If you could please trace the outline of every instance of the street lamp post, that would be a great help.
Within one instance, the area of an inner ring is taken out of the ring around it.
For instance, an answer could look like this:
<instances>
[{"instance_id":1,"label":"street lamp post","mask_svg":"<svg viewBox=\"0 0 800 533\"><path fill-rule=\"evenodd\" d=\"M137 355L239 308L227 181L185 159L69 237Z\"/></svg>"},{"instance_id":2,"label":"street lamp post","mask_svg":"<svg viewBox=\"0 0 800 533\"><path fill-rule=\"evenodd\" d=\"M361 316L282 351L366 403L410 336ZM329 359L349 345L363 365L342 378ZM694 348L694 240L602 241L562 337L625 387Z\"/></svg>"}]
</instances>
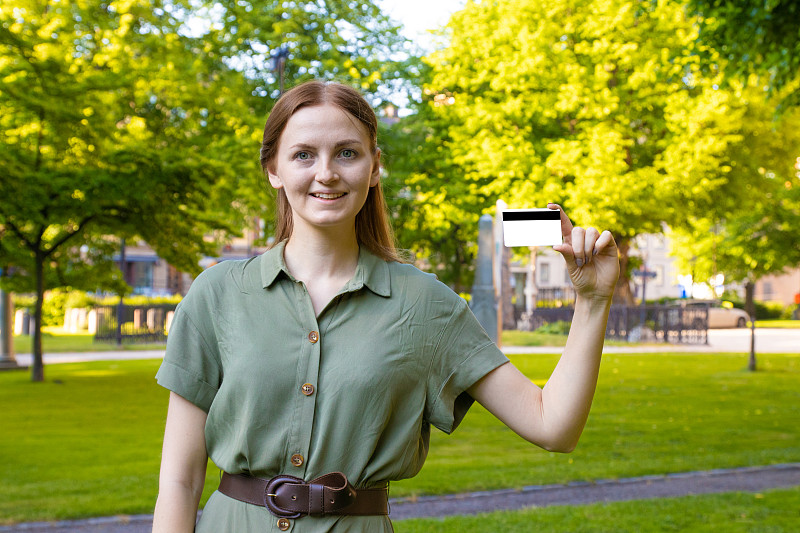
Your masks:
<instances>
[{"instance_id":1,"label":"street lamp post","mask_svg":"<svg viewBox=\"0 0 800 533\"><path fill-rule=\"evenodd\" d=\"M119 295L119 302L117 308L117 319L116 342L118 346L122 345L123 332L122 329L124 318L124 312L125 308L124 303L124 295L121 291ZM125 238L122 238L120 244L120 270L121 268L123 282L127 281L126 245Z\"/></svg>"},{"instance_id":2,"label":"street lamp post","mask_svg":"<svg viewBox=\"0 0 800 533\"><path fill-rule=\"evenodd\" d=\"M271 56L272 62L272 70L278 73L280 94L282 95L284 91L284 87L285 83L284 78L285 78L284 74L286 61L288 59L289 51L286 46L282 46L274 51Z\"/></svg>"}]
</instances>

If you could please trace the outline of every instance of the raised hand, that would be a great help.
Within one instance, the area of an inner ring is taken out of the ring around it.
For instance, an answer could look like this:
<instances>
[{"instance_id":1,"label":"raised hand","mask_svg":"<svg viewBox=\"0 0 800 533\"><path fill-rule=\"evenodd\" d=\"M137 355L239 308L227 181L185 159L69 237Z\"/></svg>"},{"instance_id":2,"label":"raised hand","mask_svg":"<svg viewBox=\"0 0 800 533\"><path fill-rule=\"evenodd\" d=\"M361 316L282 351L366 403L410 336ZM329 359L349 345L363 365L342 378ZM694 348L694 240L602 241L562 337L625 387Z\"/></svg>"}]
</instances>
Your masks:
<instances>
[{"instance_id":1,"label":"raised hand","mask_svg":"<svg viewBox=\"0 0 800 533\"><path fill-rule=\"evenodd\" d=\"M606 230L601 233L596 229L592 227L585 229L581 227L574 227L570 220L558 204L549 203L547 208L560 210L563 244L552 247L565 258L572 282L577 294L581 297L606 300L612 298L619 275L619 261L617 247L612 234Z\"/></svg>"}]
</instances>

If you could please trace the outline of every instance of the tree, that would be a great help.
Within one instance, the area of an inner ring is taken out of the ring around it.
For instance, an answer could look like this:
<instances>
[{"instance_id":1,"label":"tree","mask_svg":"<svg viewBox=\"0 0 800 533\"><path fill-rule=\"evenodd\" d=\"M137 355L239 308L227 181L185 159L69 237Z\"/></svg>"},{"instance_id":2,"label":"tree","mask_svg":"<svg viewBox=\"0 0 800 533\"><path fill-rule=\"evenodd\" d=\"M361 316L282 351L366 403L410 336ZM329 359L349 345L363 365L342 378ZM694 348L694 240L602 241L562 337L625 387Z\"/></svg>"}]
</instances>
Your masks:
<instances>
[{"instance_id":1,"label":"tree","mask_svg":"<svg viewBox=\"0 0 800 533\"><path fill-rule=\"evenodd\" d=\"M731 130L731 93L718 87L719 75L709 74L696 51L697 20L687 16L682 4L666 1L647 3L625 0L604 1L528 0L516 2L470 3L450 20L450 45L428 58L433 73L426 87L432 143L439 143L437 165L432 171L428 160L421 160L427 191L447 191L448 210L476 214L490 211L499 197L514 207L542 206L549 201L561 202L577 223L611 229L618 241L623 269L616 299L630 302L628 251L634 235L662 231L663 225L680 226L687 212L714 210L715 191L727 183L728 170L719 159L738 138Z\"/></svg>"},{"instance_id":2,"label":"tree","mask_svg":"<svg viewBox=\"0 0 800 533\"><path fill-rule=\"evenodd\" d=\"M457 292L469 292L473 276L473 260L477 252L476 237L479 217L486 207L486 198L471 191L471 184L463 179L458 167L453 164L447 146L449 141L448 124L439 120L427 102L418 106L415 114L405 118L386 128L382 136L383 162L388 172L383 184L387 192L387 200L400 246L410 251L426 269L434 273Z\"/></svg>"},{"instance_id":3,"label":"tree","mask_svg":"<svg viewBox=\"0 0 800 533\"><path fill-rule=\"evenodd\" d=\"M312 1L280 1L204 0L174 13L183 21L205 21L193 30L208 48L209 53L240 71L252 86L251 105L261 117L257 127L263 127L263 121L280 93L280 86L290 87L308 79L336 80L360 88L377 108L414 90L407 80L417 69L418 61L410 45L399 33L399 28L383 13L374 1L329 0L324 2ZM266 219L265 235L269 235L272 229L273 199L261 173L242 173L236 189L239 202L247 212ZM273 58L281 57L282 67L276 70Z\"/></svg>"},{"instance_id":4,"label":"tree","mask_svg":"<svg viewBox=\"0 0 800 533\"><path fill-rule=\"evenodd\" d=\"M765 275L779 273L790 267L800 266L800 250L797 246L800 223L800 174L792 165L800 152L800 108L792 107L776 117L776 98L768 100L764 85L753 83L757 78L753 76L745 90L747 110L741 122L742 142L732 147L730 156L733 173L746 176L748 182L742 190L719 194L720 209L705 216L694 218L673 236L675 252L684 268L692 273L693 279L708 280L719 273L723 274L726 283L741 282L745 284L745 309L755 322L754 288L756 281ZM753 328L748 370L756 371L755 332Z\"/></svg>"},{"instance_id":5,"label":"tree","mask_svg":"<svg viewBox=\"0 0 800 533\"><path fill-rule=\"evenodd\" d=\"M716 210L692 217L673 234L674 250L679 266L698 280L706 280L723 273L726 283L743 282L746 286L746 307L753 316L753 288L756 281L765 275L778 273L800 264L800 249L797 245L800 225L800 173L794 166L800 153L800 107L787 108L779 117L774 114L778 101L784 100L782 94L771 96L757 76L752 75L746 85L739 84L741 114L738 129L741 141L730 146L728 159L732 168L728 185L718 194ZM795 82L784 89L794 91Z\"/></svg>"},{"instance_id":6,"label":"tree","mask_svg":"<svg viewBox=\"0 0 800 533\"><path fill-rule=\"evenodd\" d=\"M147 241L159 255L183 271L198 272L198 253L211 253L214 247L203 237L214 230L233 231L231 222L239 217L229 205L242 151L249 139L236 136L251 113L237 93L247 94L247 86L238 81L241 77L222 62L206 56L203 42L179 35L176 21L148 2L99 3L88 1L63 2L56 4L20 1L3 3L0 13L0 182L0 265L15 272L9 284L14 288L36 291L33 380L42 381L41 315L43 294L47 287L70 286L81 288L119 287L121 279L110 258L118 237L139 237Z\"/></svg>"},{"instance_id":7,"label":"tree","mask_svg":"<svg viewBox=\"0 0 800 533\"><path fill-rule=\"evenodd\" d=\"M768 87L771 92L782 91L783 104L791 106L800 103L797 92L782 90L800 75L800 34L797 23L800 18L800 4L794 0L738 0L734 2L726 0L689 0L688 8L698 14L702 23L698 38L703 43L718 51L726 61L725 68L728 75L734 79L746 78L752 74L758 75Z\"/></svg>"},{"instance_id":8,"label":"tree","mask_svg":"<svg viewBox=\"0 0 800 533\"><path fill-rule=\"evenodd\" d=\"M234 233L253 215L270 220L272 202L258 163L259 129L279 90L267 57L283 45L289 60L284 73L290 83L311 77L351 82L368 91L378 103L397 82L406 59L394 60L406 43L372 2L169 2L75 0L44 4L27 0L9 0L0 6L0 196L0 267L15 274L6 283L17 290L35 290L37 296L33 380L43 380L41 349L41 305L44 289L65 286L88 289L119 288L124 284L111 260L121 238L142 238L178 270L197 273L199 254L214 254L215 246L206 237Z\"/></svg>"}]
</instances>

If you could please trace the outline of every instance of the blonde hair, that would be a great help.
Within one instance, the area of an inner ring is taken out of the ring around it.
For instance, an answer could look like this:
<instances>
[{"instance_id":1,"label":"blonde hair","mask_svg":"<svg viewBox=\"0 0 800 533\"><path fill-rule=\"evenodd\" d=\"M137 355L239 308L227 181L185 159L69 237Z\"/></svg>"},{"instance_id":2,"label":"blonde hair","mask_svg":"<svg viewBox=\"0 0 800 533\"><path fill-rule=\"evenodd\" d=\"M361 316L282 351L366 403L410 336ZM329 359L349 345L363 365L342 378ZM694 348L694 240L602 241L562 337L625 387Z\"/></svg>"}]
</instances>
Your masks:
<instances>
[{"instance_id":1,"label":"blonde hair","mask_svg":"<svg viewBox=\"0 0 800 533\"><path fill-rule=\"evenodd\" d=\"M349 86L337 83L316 81L309 81L293 88L281 96L269 115L265 125L260 156L261 166L266 175L268 166L276 156L280 137L292 115L301 108L329 104L335 105L351 115L366 127L373 153L377 153L377 118L372 108L359 92ZM397 249L393 232L389 223L388 210L380 181L376 185L370 188L364 205L356 216L355 227L358 244L364 246L375 255L387 261L402 261ZM292 211L285 193L283 189L277 189L276 231L275 244L291 237L293 226Z\"/></svg>"}]
</instances>

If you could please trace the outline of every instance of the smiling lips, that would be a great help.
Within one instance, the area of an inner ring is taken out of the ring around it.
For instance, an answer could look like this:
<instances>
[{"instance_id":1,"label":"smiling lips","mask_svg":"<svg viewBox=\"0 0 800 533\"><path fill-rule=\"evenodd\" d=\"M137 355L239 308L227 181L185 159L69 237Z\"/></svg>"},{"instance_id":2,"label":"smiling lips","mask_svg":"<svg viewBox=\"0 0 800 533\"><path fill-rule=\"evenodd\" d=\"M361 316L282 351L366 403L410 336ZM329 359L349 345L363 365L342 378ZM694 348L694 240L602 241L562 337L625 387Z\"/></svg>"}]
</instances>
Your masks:
<instances>
[{"instance_id":1,"label":"smiling lips","mask_svg":"<svg viewBox=\"0 0 800 533\"><path fill-rule=\"evenodd\" d=\"M311 196L323 199L334 199L342 197L347 193L311 193Z\"/></svg>"}]
</instances>

